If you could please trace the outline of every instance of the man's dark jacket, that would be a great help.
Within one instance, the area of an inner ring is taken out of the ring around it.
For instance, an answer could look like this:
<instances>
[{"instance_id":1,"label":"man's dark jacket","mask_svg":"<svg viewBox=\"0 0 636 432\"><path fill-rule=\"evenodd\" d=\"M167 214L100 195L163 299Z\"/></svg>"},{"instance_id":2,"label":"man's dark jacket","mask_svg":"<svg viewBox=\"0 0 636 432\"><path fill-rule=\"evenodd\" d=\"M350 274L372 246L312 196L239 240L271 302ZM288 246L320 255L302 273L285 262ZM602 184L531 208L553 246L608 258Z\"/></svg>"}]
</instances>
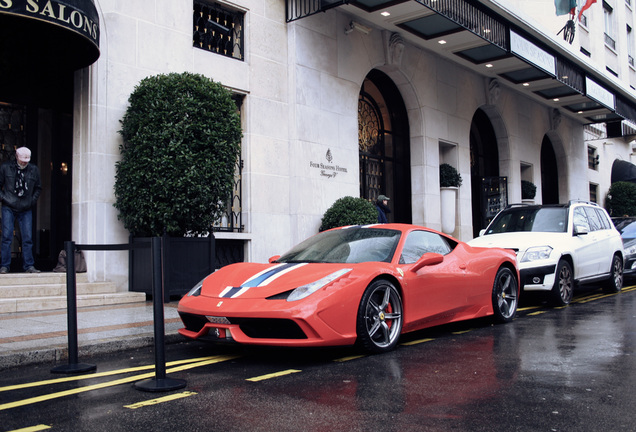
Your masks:
<instances>
[{"instance_id":1,"label":"man's dark jacket","mask_svg":"<svg viewBox=\"0 0 636 432\"><path fill-rule=\"evenodd\" d=\"M17 212L21 212L29 210L35 205L42 189L39 170L36 166L30 163L24 168L25 172L25 180L27 187L22 197L17 196L14 189L15 185L17 170L17 165L16 161L8 161L0 165L0 197L2 204L7 206Z\"/></svg>"}]
</instances>

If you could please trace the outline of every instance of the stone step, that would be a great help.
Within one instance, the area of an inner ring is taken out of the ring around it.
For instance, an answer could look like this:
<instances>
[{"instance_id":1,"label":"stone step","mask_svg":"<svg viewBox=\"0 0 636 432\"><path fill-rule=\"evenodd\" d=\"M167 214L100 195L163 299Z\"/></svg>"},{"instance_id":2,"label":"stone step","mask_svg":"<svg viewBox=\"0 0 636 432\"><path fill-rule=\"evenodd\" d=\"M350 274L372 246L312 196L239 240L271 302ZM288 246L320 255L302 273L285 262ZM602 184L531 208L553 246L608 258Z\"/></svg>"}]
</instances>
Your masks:
<instances>
[{"instance_id":1,"label":"stone step","mask_svg":"<svg viewBox=\"0 0 636 432\"><path fill-rule=\"evenodd\" d=\"M67 308L66 283L66 273L43 272L34 274L22 273L12 273L0 275L0 313L31 312L54 310ZM87 273L77 273L76 278L76 299L77 307L98 306L142 302L146 302L146 293L119 291L113 282L88 282Z\"/></svg>"},{"instance_id":2,"label":"stone step","mask_svg":"<svg viewBox=\"0 0 636 432\"><path fill-rule=\"evenodd\" d=\"M63 296L45 296L25 298L0 298L0 313L30 312L45 311L67 308L67 299L65 295ZM85 294L76 296L77 307L97 306L143 302L147 301L145 293L131 292L116 292L114 293L92 294Z\"/></svg>"},{"instance_id":3,"label":"stone step","mask_svg":"<svg viewBox=\"0 0 636 432\"><path fill-rule=\"evenodd\" d=\"M29 285L58 284L66 284L66 273L43 272L41 273L9 273L0 275L0 286ZM88 282L87 273L76 273L76 283Z\"/></svg>"},{"instance_id":4,"label":"stone step","mask_svg":"<svg viewBox=\"0 0 636 432\"><path fill-rule=\"evenodd\" d=\"M7 298L17 298L55 296L65 296L67 289L66 283L48 283L50 284L16 285L0 286L0 299ZM98 294L117 293L117 286L111 282L93 282L91 283L85 282L77 283L76 284L76 295L89 294Z\"/></svg>"}]
</instances>

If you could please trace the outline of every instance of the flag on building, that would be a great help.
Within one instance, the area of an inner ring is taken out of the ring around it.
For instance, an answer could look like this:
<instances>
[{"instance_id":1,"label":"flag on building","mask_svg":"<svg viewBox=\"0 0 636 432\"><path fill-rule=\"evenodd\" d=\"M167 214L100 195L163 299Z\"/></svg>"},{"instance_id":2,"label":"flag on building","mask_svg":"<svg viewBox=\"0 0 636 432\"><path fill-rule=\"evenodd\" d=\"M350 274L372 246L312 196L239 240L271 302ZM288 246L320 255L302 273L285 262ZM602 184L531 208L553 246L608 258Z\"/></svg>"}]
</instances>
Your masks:
<instances>
[{"instance_id":1,"label":"flag on building","mask_svg":"<svg viewBox=\"0 0 636 432\"><path fill-rule=\"evenodd\" d=\"M555 0L556 15L558 16L563 15L570 14L574 15L576 8L577 3L576 0Z\"/></svg>"},{"instance_id":2,"label":"flag on building","mask_svg":"<svg viewBox=\"0 0 636 432\"><path fill-rule=\"evenodd\" d=\"M579 21L581 20L581 16L585 10L586 10L593 5L592 4L596 3L597 0L585 0L585 3L580 10L578 15L578 19Z\"/></svg>"}]
</instances>

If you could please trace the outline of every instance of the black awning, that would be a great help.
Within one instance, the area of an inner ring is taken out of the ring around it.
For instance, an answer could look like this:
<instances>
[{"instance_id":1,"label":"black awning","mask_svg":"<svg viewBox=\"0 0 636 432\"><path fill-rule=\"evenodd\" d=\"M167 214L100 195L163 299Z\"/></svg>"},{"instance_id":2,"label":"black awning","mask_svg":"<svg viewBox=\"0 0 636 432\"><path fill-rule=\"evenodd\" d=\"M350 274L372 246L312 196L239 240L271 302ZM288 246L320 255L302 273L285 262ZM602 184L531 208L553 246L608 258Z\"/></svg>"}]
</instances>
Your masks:
<instances>
[{"instance_id":1,"label":"black awning","mask_svg":"<svg viewBox=\"0 0 636 432\"><path fill-rule=\"evenodd\" d=\"M622 160L615 160L612 166L611 179L612 184L616 182L622 181L626 181L636 183L636 165L630 162Z\"/></svg>"},{"instance_id":2,"label":"black awning","mask_svg":"<svg viewBox=\"0 0 636 432\"><path fill-rule=\"evenodd\" d=\"M29 72L31 68L38 68L40 75L49 68L57 70L76 70L91 65L99 58L99 40L100 36L99 19L93 0L50 0L43 2L24 0L13 0L9 2L0 2L0 75L9 76Z\"/></svg>"}]
</instances>

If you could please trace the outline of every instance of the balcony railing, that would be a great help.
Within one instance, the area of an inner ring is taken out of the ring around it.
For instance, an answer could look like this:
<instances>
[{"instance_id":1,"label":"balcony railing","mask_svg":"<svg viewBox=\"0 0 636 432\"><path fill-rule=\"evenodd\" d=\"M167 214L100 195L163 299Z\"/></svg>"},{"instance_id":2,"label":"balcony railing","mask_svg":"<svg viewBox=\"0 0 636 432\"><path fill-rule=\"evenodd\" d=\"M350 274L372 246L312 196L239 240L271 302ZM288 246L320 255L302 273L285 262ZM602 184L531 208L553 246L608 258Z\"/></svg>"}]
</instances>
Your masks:
<instances>
[{"instance_id":1,"label":"balcony railing","mask_svg":"<svg viewBox=\"0 0 636 432\"><path fill-rule=\"evenodd\" d=\"M244 228L242 218L242 176L243 160L238 160L235 169L234 187L232 195L228 200L225 211L220 219L214 223L213 230L215 232L243 232Z\"/></svg>"},{"instance_id":2,"label":"balcony railing","mask_svg":"<svg viewBox=\"0 0 636 432\"><path fill-rule=\"evenodd\" d=\"M613 50L617 49L616 48L616 44L615 40L606 33L604 33L604 38L605 44Z\"/></svg>"}]
</instances>

